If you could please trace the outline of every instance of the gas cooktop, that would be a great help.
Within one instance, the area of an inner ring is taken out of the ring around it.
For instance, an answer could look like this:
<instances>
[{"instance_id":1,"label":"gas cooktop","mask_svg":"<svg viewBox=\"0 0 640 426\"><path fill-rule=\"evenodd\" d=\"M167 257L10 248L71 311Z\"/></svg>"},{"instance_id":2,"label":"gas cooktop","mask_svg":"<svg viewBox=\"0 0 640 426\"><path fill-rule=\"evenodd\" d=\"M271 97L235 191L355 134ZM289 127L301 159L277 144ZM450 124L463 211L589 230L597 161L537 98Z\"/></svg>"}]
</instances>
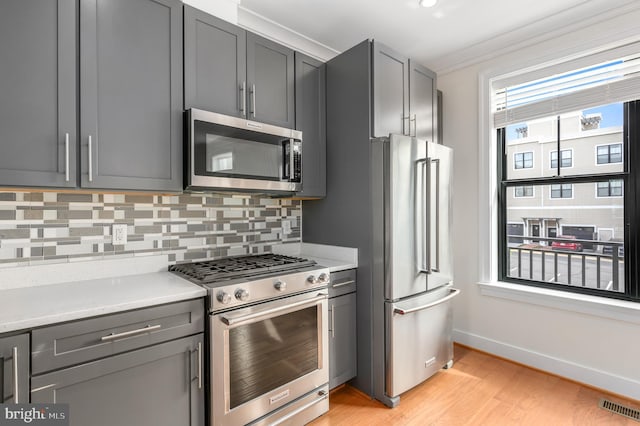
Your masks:
<instances>
[{"instance_id":1,"label":"gas cooktop","mask_svg":"<svg viewBox=\"0 0 640 426\"><path fill-rule=\"evenodd\" d=\"M257 255L244 255L190 263L178 264L169 267L169 271L180 273L193 282L200 284L207 284L237 278L258 276L269 273L284 272L304 268L315 265L316 261L300 258L270 253Z\"/></svg>"}]
</instances>

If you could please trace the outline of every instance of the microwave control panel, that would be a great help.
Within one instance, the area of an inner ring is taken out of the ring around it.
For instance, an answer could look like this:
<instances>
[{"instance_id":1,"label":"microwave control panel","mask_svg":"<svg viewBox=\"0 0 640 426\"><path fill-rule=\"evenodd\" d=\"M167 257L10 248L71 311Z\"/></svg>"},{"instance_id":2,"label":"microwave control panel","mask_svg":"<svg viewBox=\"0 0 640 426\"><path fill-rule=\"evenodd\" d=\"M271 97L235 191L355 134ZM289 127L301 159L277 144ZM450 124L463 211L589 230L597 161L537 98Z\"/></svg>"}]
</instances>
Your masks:
<instances>
[{"instance_id":1,"label":"microwave control panel","mask_svg":"<svg viewBox=\"0 0 640 426\"><path fill-rule=\"evenodd\" d=\"M283 164L283 180L291 182L301 182L302 146L302 142L298 140L292 140L283 141L283 155L284 159Z\"/></svg>"}]
</instances>

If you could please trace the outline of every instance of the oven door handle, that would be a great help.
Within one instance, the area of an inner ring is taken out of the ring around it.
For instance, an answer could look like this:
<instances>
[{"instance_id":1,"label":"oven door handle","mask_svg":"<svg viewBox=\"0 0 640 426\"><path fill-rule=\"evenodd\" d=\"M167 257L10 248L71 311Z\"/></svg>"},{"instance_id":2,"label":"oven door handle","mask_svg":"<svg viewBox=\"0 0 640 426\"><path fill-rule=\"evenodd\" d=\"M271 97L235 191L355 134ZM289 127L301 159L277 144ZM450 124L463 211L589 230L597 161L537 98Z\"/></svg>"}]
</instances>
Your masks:
<instances>
[{"instance_id":1,"label":"oven door handle","mask_svg":"<svg viewBox=\"0 0 640 426\"><path fill-rule=\"evenodd\" d=\"M320 293L315 297L295 302L285 302L276 307L268 308L247 314L238 314L228 313L220 315L220 319L225 325L232 326L251 321L263 317L272 316L278 313L307 305L311 306L317 304L317 302L327 299L327 294Z\"/></svg>"}]
</instances>

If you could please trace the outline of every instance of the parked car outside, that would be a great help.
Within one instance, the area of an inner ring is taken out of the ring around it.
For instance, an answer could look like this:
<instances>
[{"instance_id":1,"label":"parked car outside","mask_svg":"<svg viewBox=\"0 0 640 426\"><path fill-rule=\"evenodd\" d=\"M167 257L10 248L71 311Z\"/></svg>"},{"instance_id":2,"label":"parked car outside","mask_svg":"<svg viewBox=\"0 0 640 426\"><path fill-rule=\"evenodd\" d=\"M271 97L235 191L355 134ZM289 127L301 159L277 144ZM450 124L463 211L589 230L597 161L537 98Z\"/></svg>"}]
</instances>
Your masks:
<instances>
[{"instance_id":1,"label":"parked car outside","mask_svg":"<svg viewBox=\"0 0 640 426\"><path fill-rule=\"evenodd\" d=\"M552 250L567 251L581 252L583 250L583 246L580 242L570 241L576 239L576 237L572 235L566 235L556 237L564 240L560 241L553 241L551 245Z\"/></svg>"}]
</instances>

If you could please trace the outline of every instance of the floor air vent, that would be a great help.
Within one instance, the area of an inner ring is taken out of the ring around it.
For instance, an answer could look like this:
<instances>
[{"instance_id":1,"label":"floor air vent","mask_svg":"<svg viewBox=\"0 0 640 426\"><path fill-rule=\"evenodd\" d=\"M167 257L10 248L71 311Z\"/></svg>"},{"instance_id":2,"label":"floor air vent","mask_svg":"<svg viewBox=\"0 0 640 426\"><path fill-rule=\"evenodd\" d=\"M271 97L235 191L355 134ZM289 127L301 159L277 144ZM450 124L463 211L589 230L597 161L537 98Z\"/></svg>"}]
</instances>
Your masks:
<instances>
[{"instance_id":1,"label":"floor air vent","mask_svg":"<svg viewBox=\"0 0 640 426\"><path fill-rule=\"evenodd\" d=\"M599 407L609 411L640 422L640 410L632 408L610 401L606 399L602 398L599 402Z\"/></svg>"}]
</instances>

